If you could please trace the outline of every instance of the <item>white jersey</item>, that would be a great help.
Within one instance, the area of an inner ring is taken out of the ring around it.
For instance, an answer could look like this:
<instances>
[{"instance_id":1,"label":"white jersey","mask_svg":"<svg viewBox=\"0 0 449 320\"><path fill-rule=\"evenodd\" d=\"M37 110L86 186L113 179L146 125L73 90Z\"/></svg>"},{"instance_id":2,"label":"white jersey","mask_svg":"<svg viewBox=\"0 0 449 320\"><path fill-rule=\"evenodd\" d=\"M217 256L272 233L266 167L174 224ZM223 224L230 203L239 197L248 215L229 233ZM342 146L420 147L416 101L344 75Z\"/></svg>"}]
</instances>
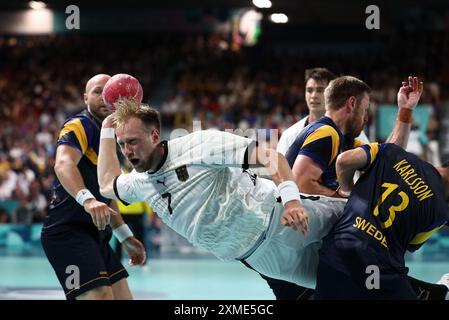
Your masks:
<instances>
[{"instance_id":1,"label":"white jersey","mask_svg":"<svg viewBox=\"0 0 449 320\"><path fill-rule=\"evenodd\" d=\"M292 145L296 138L299 134L304 128L307 124L308 116L307 116L302 119L296 123L285 130L282 134L279 140L277 147L277 151L283 155L285 156L290 146Z\"/></svg>"},{"instance_id":2,"label":"white jersey","mask_svg":"<svg viewBox=\"0 0 449 320\"><path fill-rule=\"evenodd\" d=\"M129 203L143 201L147 201L166 224L194 245L208 250L223 261L239 258L252 248L266 230L278 196L277 189L273 182L256 176L249 170L243 170L247 166L248 156L255 145L255 141L228 133L214 130L197 131L197 132L163 143L165 150L164 158L156 172L137 173L134 169L131 173L120 175L114 182L114 190L118 199Z\"/></svg>"},{"instance_id":3,"label":"white jersey","mask_svg":"<svg viewBox=\"0 0 449 320\"><path fill-rule=\"evenodd\" d=\"M282 134L279 140L277 147L277 151L285 156L288 150L295 140L301 131L305 128L308 123L308 115L296 123L285 130ZM358 138L366 144L370 143L368 138L364 132L362 131Z\"/></svg>"}]
</instances>

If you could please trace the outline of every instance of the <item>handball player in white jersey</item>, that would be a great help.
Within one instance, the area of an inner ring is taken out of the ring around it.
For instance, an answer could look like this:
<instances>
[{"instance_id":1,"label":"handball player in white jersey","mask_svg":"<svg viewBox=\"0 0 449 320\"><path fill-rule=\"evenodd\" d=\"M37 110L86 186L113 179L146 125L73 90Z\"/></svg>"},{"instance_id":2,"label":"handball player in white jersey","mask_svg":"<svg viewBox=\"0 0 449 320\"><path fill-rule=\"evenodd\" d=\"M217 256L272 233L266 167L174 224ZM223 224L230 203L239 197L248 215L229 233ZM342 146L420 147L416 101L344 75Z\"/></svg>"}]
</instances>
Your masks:
<instances>
[{"instance_id":1,"label":"handball player in white jersey","mask_svg":"<svg viewBox=\"0 0 449 320\"><path fill-rule=\"evenodd\" d=\"M310 199L301 200L300 195L289 166L284 156L272 149L259 149L255 141L229 133L213 130L199 131L168 141L160 141L160 122L158 112L146 105L129 100L121 100L115 104L117 111L103 122L98 163L98 176L101 194L107 197L129 203L147 200L164 222L194 245L206 249L222 260L243 260L258 272L271 277L310 287L315 287L318 252L322 239L330 230L342 211L344 200L329 198L325 201L335 202L335 211L320 210L321 203ZM122 174L116 154L115 133L122 151L135 168L131 173ZM260 178L251 172L249 165L264 166L270 172L272 180Z\"/></svg>"}]
</instances>

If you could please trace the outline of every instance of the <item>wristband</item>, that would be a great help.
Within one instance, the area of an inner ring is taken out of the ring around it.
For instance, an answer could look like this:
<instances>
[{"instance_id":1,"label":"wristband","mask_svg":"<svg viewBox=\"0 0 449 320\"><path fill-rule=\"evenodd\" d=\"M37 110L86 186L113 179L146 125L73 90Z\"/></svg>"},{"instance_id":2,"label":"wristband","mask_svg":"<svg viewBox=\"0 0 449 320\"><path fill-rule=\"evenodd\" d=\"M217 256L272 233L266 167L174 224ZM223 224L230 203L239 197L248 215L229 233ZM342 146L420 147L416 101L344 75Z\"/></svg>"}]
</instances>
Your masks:
<instances>
[{"instance_id":1,"label":"wristband","mask_svg":"<svg viewBox=\"0 0 449 320\"><path fill-rule=\"evenodd\" d=\"M284 207L286 203L293 200L297 200L301 202L300 198L300 194L297 186L295 182L290 180L289 181L285 181L278 185L279 194L281 198L283 206L284 204Z\"/></svg>"},{"instance_id":2,"label":"wristband","mask_svg":"<svg viewBox=\"0 0 449 320\"><path fill-rule=\"evenodd\" d=\"M100 139L104 139L109 138L115 139L115 129L113 128L102 128L100 134Z\"/></svg>"},{"instance_id":3,"label":"wristband","mask_svg":"<svg viewBox=\"0 0 449 320\"><path fill-rule=\"evenodd\" d=\"M77 194L75 198L78 203L82 206L84 206L84 202L89 199L95 199L95 198L91 192L87 189L81 189Z\"/></svg>"},{"instance_id":4,"label":"wristband","mask_svg":"<svg viewBox=\"0 0 449 320\"><path fill-rule=\"evenodd\" d=\"M404 108L399 108L399 110L397 118L400 121L404 123L412 123L412 112L414 112L410 109Z\"/></svg>"},{"instance_id":5,"label":"wristband","mask_svg":"<svg viewBox=\"0 0 449 320\"><path fill-rule=\"evenodd\" d=\"M128 238L133 236L133 234L127 224L123 224L121 225L112 231L114 235L120 243L121 243Z\"/></svg>"}]
</instances>

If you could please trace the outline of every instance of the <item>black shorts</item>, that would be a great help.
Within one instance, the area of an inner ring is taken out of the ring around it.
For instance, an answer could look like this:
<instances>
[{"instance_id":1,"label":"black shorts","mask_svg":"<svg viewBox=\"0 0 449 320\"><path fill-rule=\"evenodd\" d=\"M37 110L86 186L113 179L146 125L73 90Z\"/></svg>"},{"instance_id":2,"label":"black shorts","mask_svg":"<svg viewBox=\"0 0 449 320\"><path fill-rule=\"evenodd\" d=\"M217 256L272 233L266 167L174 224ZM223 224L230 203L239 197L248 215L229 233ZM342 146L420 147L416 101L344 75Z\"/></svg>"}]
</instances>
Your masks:
<instances>
[{"instance_id":1,"label":"black shorts","mask_svg":"<svg viewBox=\"0 0 449 320\"><path fill-rule=\"evenodd\" d=\"M52 231L51 234L45 233L41 234L41 242L46 255L55 272L60 283L64 290L67 299L73 299L80 295L94 288L102 286L110 286L116 282L128 276L128 274L124 267L116 256L109 244L112 234L111 230L109 227L104 231L98 231L94 227L78 225L68 228L61 228L59 232Z\"/></svg>"},{"instance_id":2,"label":"black shorts","mask_svg":"<svg viewBox=\"0 0 449 320\"><path fill-rule=\"evenodd\" d=\"M392 273L381 276L379 282L379 288L368 289L365 282L366 279L360 278L355 276L351 277L329 265L320 261L318 266L317 283L313 299L320 300L324 299L339 300L355 300L359 299L364 300L416 300L417 296L411 286L406 275ZM359 269L362 269L362 265Z\"/></svg>"}]
</instances>

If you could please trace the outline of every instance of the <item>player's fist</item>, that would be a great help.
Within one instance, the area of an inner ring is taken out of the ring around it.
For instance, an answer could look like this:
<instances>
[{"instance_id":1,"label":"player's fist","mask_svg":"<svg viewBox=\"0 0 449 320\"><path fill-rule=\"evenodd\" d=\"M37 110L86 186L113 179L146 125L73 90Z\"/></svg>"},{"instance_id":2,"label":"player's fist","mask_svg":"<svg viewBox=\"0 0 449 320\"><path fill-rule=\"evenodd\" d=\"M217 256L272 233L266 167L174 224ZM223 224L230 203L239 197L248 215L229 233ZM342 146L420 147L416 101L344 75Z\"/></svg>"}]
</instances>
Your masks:
<instances>
[{"instance_id":1,"label":"player's fist","mask_svg":"<svg viewBox=\"0 0 449 320\"><path fill-rule=\"evenodd\" d=\"M95 226L100 230L104 230L110 222L110 218L111 214L116 215L117 213L107 205L105 203L98 201L94 199L89 199L84 202L84 207L85 211L89 213Z\"/></svg>"},{"instance_id":2,"label":"player's fist","mask_svg":"<svg viewBox=\"0 0 449 320\"><path fill-rule=\"evenodd\" d=\"M419 81L418 77L409 76L407 81L402 82L402 86L399 90L397 97L398 101L398 105L400 108L404 108L413 110L416 106L422 94L423 90L423 82Z\"/></svg>"},{"instance_id":3,"label":"player's fist","mask_svg":"<svg viewBox=\"0 0 449 320\"><path fill-rule=\"evenodd\" d=\"M308 215L306 210L299 201L293 200L286 203L284 212L281 218L281 223L284 225L289 226L296 230L300 229L303 234L306 235L308 228Z\"/></svg>"},{"instance_id":4,"label":"player's fist","mask_svg":"<svg viewBox=\"0 0 449 320\"><path fill-rule=\"evenodd\" d=\"M146 258L146 254L145 249L142 243L133 236L128 238L122 242L123 247L131 258L129 262L130 265L141 265L145 262Z\"/></svg>"}]
</instances>

